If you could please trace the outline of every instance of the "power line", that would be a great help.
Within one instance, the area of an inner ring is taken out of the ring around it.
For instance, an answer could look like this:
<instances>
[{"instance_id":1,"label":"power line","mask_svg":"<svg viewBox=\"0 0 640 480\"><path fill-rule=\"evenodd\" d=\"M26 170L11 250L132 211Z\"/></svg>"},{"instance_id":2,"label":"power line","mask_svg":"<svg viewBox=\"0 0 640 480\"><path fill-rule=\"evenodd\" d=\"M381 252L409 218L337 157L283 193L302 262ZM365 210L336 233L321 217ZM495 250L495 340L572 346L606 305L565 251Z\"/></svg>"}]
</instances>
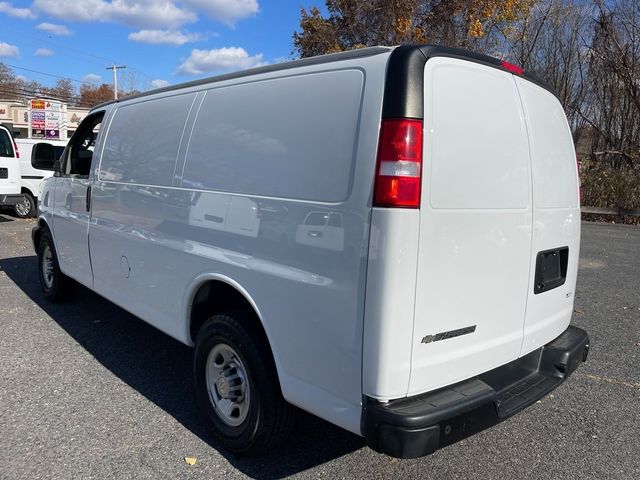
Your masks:
<instances>
[{"instance_id":1,"label":"power line","mask_svg":"<svg viewBox=\"0 0 640 480\"><path fill-rule=\"evenodd\" d=\"M115 63L114 59L101 56L75 48L70 47L58 41L54 41L51 35L40 34L36 35L23 29L14 28L9 25L3 25L3 30L9 30L16 33L21 37L28 36L40 42L36 44L32 42L22 42L33 46L42 47L42 42L48 42L58 47L81 54L82 55L95 58L101 60L100 64L104 61Z\"/></svg>"},{"instance_id":2,"label":"power line","mask_svg":"<svg viewBox=\"0 0 640 480\"><path fill-rule=\"evenodd\" d=\"M99 55L68 46L61 42L53 40L52 36L48 35L37 35L13 28L3 26L3 30L12 30L20 35L21 37L28 36L36 41L22 41L22 43L36 47L40 47L45 46L45 42L56 48L56 55L62 55L79 60L81 60L86 63L87 59L73 55L63 51L74 52L84 57L91 57L100 61L92 60L93 65L104 64L103 61L106 61L111 64L119 63L114 59ZM156 78L149 75L145 72L138 68L133 67L129 65L129 69L137 73L146 78L150 81ZM129 64L132 62L126 62Z\"/></svg>"},{"instance_id":3,"label":"power line","mask_svg":"<svg viewBox=\"0 0 640 480\"><path fill-rule=\"evenodd\" d=\"M95 83L75 79L39 71L26 68L12 65L5 63L6 66L13 68L31 72L34 73L52 77L62 79L69 80L74 82L96 86L100 85Z\"/></svg>"}]
</instances>

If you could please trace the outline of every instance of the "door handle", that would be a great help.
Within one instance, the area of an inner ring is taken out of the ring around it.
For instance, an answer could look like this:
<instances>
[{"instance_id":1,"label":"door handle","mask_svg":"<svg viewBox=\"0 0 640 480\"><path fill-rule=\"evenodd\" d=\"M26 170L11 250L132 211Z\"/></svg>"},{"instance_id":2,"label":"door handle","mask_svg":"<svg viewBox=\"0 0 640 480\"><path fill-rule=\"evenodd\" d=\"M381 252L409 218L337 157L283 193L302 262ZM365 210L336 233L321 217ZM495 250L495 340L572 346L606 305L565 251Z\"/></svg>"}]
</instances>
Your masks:
<instances>
[{"instance_id":1,"label":"door handle","mask_svg":"<svg viewBox=\"0 0 640 480\"><path fill-rule=\"evenodd\" d=\"M92 188L90 184L87 188L86 195L86 200L85 204L86 208L86 211L89 212L91 207L91 192Z\"/></svg>"}]
</instances>

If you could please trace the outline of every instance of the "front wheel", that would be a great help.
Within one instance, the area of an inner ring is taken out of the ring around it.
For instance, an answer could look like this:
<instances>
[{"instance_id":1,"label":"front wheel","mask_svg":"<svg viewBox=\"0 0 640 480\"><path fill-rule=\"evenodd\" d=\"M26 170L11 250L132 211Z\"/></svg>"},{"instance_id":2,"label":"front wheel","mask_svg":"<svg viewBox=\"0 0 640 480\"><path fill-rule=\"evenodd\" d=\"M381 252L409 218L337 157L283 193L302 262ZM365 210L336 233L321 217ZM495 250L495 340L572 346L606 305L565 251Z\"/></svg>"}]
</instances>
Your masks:
<instances>
[{"instance_id":1,"label":"front wheel","mask_svg":"<svg viewBox=\"0 0 640 480\"><path fill-rule=\"evenodd\" d=\"M47 300L54 303L62 301L69 297L72 292L73 286L73 281L63 273L60 269L57 256L51 235L47 230L42 235L38 247L38 257L40 285L44 295Z\"/></svg>"},{"instance_id":2,"label":"front wheel","mask_svg":"<svg viewBox=\"0 0 640 480\"><path fill-rule=\"evenodd\" d=\"M34 198L28 193L24 193L22 201L14 206L14 212L17 217L22 218L32 218L36 216L37 212L36 202Z\"/></svg>"},{"instance_id":3,"label":"front wheel","mask_svg":"<svg viewBox=\"0 0 640 480\"><path fill-rule=\"evenodd\" d=\"M272 356L265 339L248 327L253 319L242 311L212 316L203 326L197 336L194 359L195 388L198 401L214 436L225 448L237 454L254 455L268 452L279 446L287 437L293 425L296 410L282 397Z\"/></svg>"}]
</instances>

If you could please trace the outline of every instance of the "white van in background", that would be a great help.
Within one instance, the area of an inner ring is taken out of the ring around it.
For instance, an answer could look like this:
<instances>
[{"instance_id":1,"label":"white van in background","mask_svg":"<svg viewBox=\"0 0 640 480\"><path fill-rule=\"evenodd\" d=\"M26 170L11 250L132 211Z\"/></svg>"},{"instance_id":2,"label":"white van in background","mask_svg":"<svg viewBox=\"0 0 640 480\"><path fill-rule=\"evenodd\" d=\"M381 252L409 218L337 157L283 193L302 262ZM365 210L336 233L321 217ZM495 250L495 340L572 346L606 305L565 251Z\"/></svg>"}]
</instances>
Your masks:
<instances>
[{"instance_id":1,"label":"white van in background","mask_svg":"<svg viewBox=\"0 0 640 480\"><path fill-rule=\"evenodd\" d=\"M21 194L19 154L12 135L9 129L0 124L0 207L12 207L24 200Z\"/></svg>"},{"instance_id":2,"label":"white van in background","mask_svg":"<svg viewBox=\"0 0 640 480\"><path fill-rule=\"evenodd\" d=\"M231 198L202 195L196 198L194 204L189 210L189 219L188 223L190 226L223 231L239 235L257 237L260 229L260 219L258 215L258 206L256 202L244 197L237 197Z\"/></svg>"},{"instance_id":3,"label":"white van in background","mask_svg":"<svg viewBox=\"0 0 640 480\"><path fill-rule=\"evenodd\" d=\"M49 170L43 170L35 169L31 163L33 145L40 143L46 143L54 146L54 154L58 159L62 154L67 142L65 141L42 139L30 139L16 138L15 141L20 157L21 192L23 199L15 205L14 209L16 216L23 218L32 217L36 217L36 212L37 198L39 198L42 181L54 173Z\"/></svg>"},{"instance_id":4,"label":"white van in background","mask_svg":"<svg viewBox=\"0 0 640 480\"><path fill-rule=\"evenodd\" d=\"M571 134L561 104L548 86L514 65L486 56L431 45L369 48L262 67L148 92L95 107L79 126L59 162L48 146L35 145L34 164L56 172L43 182L38 223L32 232L44 297L59 302L77 281L187 345L194 345L194 387L207 424L220 443L235 453L253 454L275 448L290 432L297 406L364 438L371 449L398 457L419 457L487 428L528 407L562 383L587 357L590 339L584 330L571 326L580 245L580 213L576 159Z\"/></svg>"}]
</instances>

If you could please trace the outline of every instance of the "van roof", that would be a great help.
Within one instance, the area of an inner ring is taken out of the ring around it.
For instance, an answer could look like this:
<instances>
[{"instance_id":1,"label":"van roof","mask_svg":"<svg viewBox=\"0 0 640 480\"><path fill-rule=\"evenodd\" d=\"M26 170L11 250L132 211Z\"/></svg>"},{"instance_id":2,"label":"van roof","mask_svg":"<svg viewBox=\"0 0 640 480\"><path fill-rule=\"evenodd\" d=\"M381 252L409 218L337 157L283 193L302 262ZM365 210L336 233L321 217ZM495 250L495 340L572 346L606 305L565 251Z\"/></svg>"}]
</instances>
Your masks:
<instances>
[{"instance_id":1,"label":"van roof","mask_svg":"<svg viewBox=\"0 0 640 480\"><path fill-rule=\"evenodd\" d=\"M129 96L123 97L117 100L113 100L96 105L93 109L101 108L111 104L126 100L134 99L165 92L217 82L260 74L300 67L328 63L336 61L367 57L391 51L395 47L388 47L376 46L341 52L310 57L253 68L236 72L209 77L152 90Z\"/></svg>"},{"instance_id":2,"label":"van roof","mask_svg":"<svg viewBox=\"0 0 640 480\"><path fill-rule=\"evenodd\" d=\"M403 46L387 47L381 46L369 47L336 53L304 58L205 78L160 88L110 101L96 105L92 110L101 108L122 101L140 98L161 93L222 81L288 69L372 56L393 51L395 59L394 68L398 70L394 75L388 75L386 80L393 80L397 73L400 81L395 82L397 86L411 84L406 78L408 74L418 74L414 69L418 68L423 71L424 65L429 58L442 56L462 59L515 73L506 66L503 61L497 58L462 49L432 45L405 45ZM544 88L557 96L552 87L532 73L523 71L520 75ZM385 94L385 105L393 99Z\"/></svg>"}]
</instances>

